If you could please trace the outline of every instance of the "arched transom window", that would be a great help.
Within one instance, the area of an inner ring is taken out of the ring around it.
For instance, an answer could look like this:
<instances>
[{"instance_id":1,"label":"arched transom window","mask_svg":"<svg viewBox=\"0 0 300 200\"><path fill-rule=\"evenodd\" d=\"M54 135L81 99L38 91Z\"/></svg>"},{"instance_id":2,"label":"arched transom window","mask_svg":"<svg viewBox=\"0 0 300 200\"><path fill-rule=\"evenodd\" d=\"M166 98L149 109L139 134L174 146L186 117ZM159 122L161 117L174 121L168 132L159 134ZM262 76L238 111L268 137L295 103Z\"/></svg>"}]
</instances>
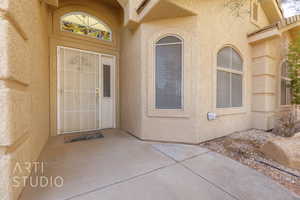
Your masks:
<instances>
[{"instance_id":1,"label":"arched transom window","mask_svg":"<svg viewBox=\"0 0 300 200\"><path fill-rule=\"evenodd\" d=\"M61 17L61 30L64 31L73 33L90 37L106 41L111 41L112 39L112 33L109 27L100 20L83 12L71 12Z\"/></svg>"},{"instance_id":2,"label":"arched transom window","mask_svg":"<svg viewBox=\"0 0 300 200\"><path fill-rule=\"evenodd\" d=\"M217 59L217 108L242 107L243 103L243 61L239 54L231 47L225 47L218 52Z\"/></svg>"},{"instance_id":3,"label":"arched transom window","mask_svg":"<svg viewBox=\"0 0 300 200\"><path fill-rule=\"evenodd\" d=\"M155 105L156 109L183 109L183 52L183 41L179 38L175 36L168 36L159 40L155 45Z\"/></svg>"},{"instance_id":4,"label":"arched transom window","mask_svg":"<svg viewBox=\"0 0 300 200\"><path fill-rule=\"evenodd\" d=\"M289 86L291 79L289 77L289 66L288 61L284 61L281 67L281 105L287 105L291 104L291 90Z\"/></svg>"}]
</instances>

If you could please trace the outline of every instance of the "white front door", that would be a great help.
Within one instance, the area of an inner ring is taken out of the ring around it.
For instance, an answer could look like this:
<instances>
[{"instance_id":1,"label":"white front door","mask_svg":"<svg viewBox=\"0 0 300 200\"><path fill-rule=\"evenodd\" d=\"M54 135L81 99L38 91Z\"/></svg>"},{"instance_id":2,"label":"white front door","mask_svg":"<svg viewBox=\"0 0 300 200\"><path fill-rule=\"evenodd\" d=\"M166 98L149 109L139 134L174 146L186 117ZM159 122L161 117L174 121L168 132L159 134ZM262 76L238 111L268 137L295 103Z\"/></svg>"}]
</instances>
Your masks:
<instances>
[{"instance_id":1,"label":"white front door","mask_svg":"<svg viewBox=\"0 0 300 200\"><path fill-rule=\"evenodd\" d=\"M63 47L57 47L57 56L58 60L57 73L57 122L58 134L81 132L91 131L106 128L115 128L115 86L114 82L115 76L115 59L113 56Z\"/></svg>"}]
</instances>

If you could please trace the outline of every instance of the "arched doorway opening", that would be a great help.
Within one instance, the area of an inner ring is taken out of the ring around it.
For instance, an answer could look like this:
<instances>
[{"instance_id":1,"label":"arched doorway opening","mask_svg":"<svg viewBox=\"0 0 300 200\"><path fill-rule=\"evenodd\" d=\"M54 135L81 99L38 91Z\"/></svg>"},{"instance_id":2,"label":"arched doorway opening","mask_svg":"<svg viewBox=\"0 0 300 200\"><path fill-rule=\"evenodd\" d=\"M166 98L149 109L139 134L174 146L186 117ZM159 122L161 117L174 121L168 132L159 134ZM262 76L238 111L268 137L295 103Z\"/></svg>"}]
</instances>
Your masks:
<instances>
[{"instance_id":1,"label":"arched doorway opening","mask_svg":"<svg viewBox=\"0 0 300 200\"><path fill-rule=\"evenodd\" d=\"M118 70L119 48L118 42L119 38L119 29L120 25L118 16L114 16L114 11L105 6L98 4L94 6L89 3L87 6L79 5L64 5L53 12L52 20L53 27L50 39L51 61L51 120L51 134L54 135L71 133L86 132L109 128L116 128L118 123ZM88 8L93 6L93 9Z\"/></svg>"}]
</instances>

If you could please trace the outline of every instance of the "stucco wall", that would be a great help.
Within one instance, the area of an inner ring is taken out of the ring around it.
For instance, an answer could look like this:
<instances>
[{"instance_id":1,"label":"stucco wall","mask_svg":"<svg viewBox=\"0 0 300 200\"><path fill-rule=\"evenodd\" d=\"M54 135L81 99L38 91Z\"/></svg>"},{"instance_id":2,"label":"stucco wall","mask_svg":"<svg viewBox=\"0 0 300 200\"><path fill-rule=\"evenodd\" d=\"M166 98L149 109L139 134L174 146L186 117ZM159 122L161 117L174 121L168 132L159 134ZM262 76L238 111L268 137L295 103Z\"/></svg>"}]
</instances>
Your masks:
<instances>
[{"instance_id":1,"label":"stucco wall","mask_svg":"<svg viewBox=\"0 0 300 200\"><path fill-rule=\"evenodd\" d=\"M12 187L12 177L17 176L29 175L26 170L13 174L13 170L17 162L22 163L36 160L46 141L49 135L49 75L48 32L47 23L48 13L46 5L37 0L28 1L26 0L1 0L0 5L3 15L0 19L0 61L0 105L1 109L0 116L1 121L0 126L0 147L1 151L0 156L1 175L0 192L0 200L12 200L17 198L23 187Z\"/></svg>"},{"instance_id":2,"label":"stucco wall","mask_svg":"<svg viewBox=\"0 0 300 200\"><path fill-rule=\"evenodd\" d=\"M278 102L278 96L269 101L267 96L263 96L263 100L253 98L252 92L260 89L261 85L271 91L278 87L271 78L253 82L254 69L262 70L260 66L253 64L254 52L261 52L252 49L247 40L247 33L251 32L262 26L268 25L268 20L260 7L259 20L257 24L250 23L250 14L244 11L241 17L233 16L228 9L224 7L224 2L219 0L175 0L181 5L196 12L198 16L159 20L141 24L136 30L120 29L121 10L115 10L91 0L64 0L61 10L51 10L49 19L48 7L38 0L0 0L1 15L0 22L0 147L0 200L15 200L20 193L23 187L16 188L12 187L11 182L13 176L29 175L26 171L14 175L12 171L16 163L36 160L49 135L49 121L55 122L55 100L51 103L52 111L52 116L50 121L49 88L51 83L53 98L55 98L55 78L49 79L49 62L52 70L56 67L55 47L59 45L112 54L119 58L119 48L121 48L120 65L120 85L121 97L120 101L121 113L121 127L143 139L165 141L195 143L254 127L252 121L259 118L251 114L258 101L258 107L267 110L270 105L277 108ZM185 109L183 113L170 113L151 113L149 98L154 93L150 83L152 78L151 70L153 61L153 44L161 35L176 34L183 38L185 50L184 54L185 62ZM244 61L244 106L240 109L216 109L216 53L225 45L230 45L237 49ZM101 44L87 39L82 40L78 37L58 32L58 24L52 26L61 13L74 10L84 8L108 22L113 28L116 35L112 45ZM267 44L268 53L280 55L272 50L280 47L281 41L276 41ZM207 112L217 112L218 118L214 121L207 121ZM50 49L48 42L48 27L50 27L51 43ZM246 11L250 9L250 2L245 7ZM264 60L269 66L268 55ZM278 60L271 66L278 66ZM119 38L120 31L123 35ZM55 124L51 129L55 130ZM265 101L266 105L260 103Z\"/></svg>"},{"instance_id":3,"label":"stucco wall","mask_svg":"<svg viewBox=\"0 0 300 200\"><path fill-rule=\"evenodd\" d=\"M143 37L142 41L146 41L151 35L158 31L167 30L164 32L169 33L168 28L171 28L178 32L185 31L187 36L186 41L191 40L193 44L188 44L191 49L191 59L190 63L191 69L190 77L186 80L186 84L190 81L192 91L189 97L192 109L191 110L189 119L155 118L147 117L146 111L144 116L143 131L145 138L149 138L154 137L160 140L173 141L183 141L191 143L196 143L214 138L223 136L230 133L251 128L252 80L251 76L252 72L251 47L248 42L246 34L259 28L250 22L250 14L244 14L239 17L234 16L229 9L224 7L224 2L216 0L211 1L206 1L181 1L185 6L190 7L198 14L196 17L181 18L153 22L144 25ZM225 45L232 45L241 55L244 62L244 106L240 109L216 109L216 58L217 52ZM260 21L257 23L263 26L268 25L268 21L260 8ZM207 121L207 112L216 112L218 116L217 120L213 121ZM159 124L154 131L152 128L154 123ZM145 112L147 109L147 105L144 99L145 103L143 107ZM250 1L244 9L249 9Z\"/></svg>"},{"instance_id":4,"label":"stucco wall","mask_svg":"<svg viewBox=\"0 0 300 200\"><path fill-rule=\"evenodd\" d=\"M281 95L281 90L280 86L281 80L281 66L283 62L287 59L288 49L289 44L291 41L291 37L288 31L279 36L273 37L257 42L252 45L253 69L253 103L252 108L253 114L252 116L253 128L268 130L274 128L274 123L276 118L276 114L282 110L290 107L291 106L281 105L280 101Z\"/></svg>"},{"instance_id":5,"label":"stucco wall","mask_svg":"<svg viewBox=\"0 0 300 200\"><path fill-rule=\"evenodd\" d=\"M124 29L122 32L121 42L120 79L120 98L121 114L121 128L127 131L140 137L141 131L142 122L141 117L141 77L141 48L140 44L141 34L140 30L133 32L128 29Z\"/></svg>"},{"instance_id":6,"label":"stucco wall","mask_svg":"<svg viewBox=\"0 0 300 200\"><path fill-rule=\"evenodd\" d=\"M197 13L197 16L158 20L141 24L133 34L126 38L134 38L140 32L141 65L137 66L136 61L132 59L135 53L136 46L126 46L128 56L124 57L125 60L123 68L134 66L136 72L140 67L141 83L141 111L142 119L140 132L134 134L143 139L150 140L196 143L225 135L233 132L252 128L252 49L248 42L247 34L269 24L268 20L263 12L262 8L259 8L259 20L257 24L250 23L250 12L245 12L239 17L235 16L229 9L224 7L224 2L217 0L191 0L187 1L177 0L177 3ZM175 34L183 38L185 47L184 53L185 65L185 80L184 84L189 87L185 87L185 112L173 115L165 112L153 114L151 110L151 99L154 93L151 83L153 79L153 71L149 70L153 67L153 45L158 38L167 34ZM244 62L244 106L239 109L216 109L216 58L217 52L225 45L232 45L241 55ZM207 112L216 112L218 116L217 120L211 121L207 121ZM125 105L138 112L140 108L131 106L130 100ZM243 10L250 11L250 0ZM121 93L126 95L129 88ZM123 83L129 84L129 80ZM138 75L132 73L133 77ZM130 129L125 127L126 130L131 131Z\"/></svg>"}]
</instances>

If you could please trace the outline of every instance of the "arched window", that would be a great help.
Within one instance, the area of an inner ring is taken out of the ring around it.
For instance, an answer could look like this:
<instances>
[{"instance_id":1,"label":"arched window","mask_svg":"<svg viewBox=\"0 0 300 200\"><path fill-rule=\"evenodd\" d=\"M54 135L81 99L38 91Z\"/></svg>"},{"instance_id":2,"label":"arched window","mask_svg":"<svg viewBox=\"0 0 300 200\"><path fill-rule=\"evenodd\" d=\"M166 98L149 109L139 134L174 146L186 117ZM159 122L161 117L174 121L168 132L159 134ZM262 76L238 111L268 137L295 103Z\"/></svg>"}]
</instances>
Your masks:
<instances>
[{"instance_id":1,"label":"arched window","mask_svg":"<svg viewBox=\"0 0 300 200\"><path fill-rule=\"evenodd\" d=\"M287 61L286 61L282 63L281 70L281 105L287 105L291 104L291 88L290 90L289 86L291 79L289 77L289 65Z\"/></svg>"},{"instance_id":2,"label":"arched window","mask_svg":"<svg viewBox=\"0 0 300 200\"><path fill-rule=\"evenodd\" d=\"M64 31L86 36L106 41L111 41L112 39L112 33L109 27L101 21L95 17L89 15L83 12L71 12L61 17L61 30Z\"/></svg>"},{"instance_id":3,"label":"arched window","mask_svg":"<svg viewBox=\"0 0 300 200\"><path fill-rule=\"evenodd\" d=\"M179 38L175 36L168 36L159 40L155 45L155 105L156 109L183 109L183 41Z\"/></svg>"},{"instance_id":4,"label":"arched window","mask_svg":"<svg viewBox=\"0 0 300 200\"><path fill-rule=\"evenodd\" d=\"M225 47L218 52L217 59L217 108L242 107L243 103L243 61L239 54L231 47Z\"/></svg>"}]
</instances>

